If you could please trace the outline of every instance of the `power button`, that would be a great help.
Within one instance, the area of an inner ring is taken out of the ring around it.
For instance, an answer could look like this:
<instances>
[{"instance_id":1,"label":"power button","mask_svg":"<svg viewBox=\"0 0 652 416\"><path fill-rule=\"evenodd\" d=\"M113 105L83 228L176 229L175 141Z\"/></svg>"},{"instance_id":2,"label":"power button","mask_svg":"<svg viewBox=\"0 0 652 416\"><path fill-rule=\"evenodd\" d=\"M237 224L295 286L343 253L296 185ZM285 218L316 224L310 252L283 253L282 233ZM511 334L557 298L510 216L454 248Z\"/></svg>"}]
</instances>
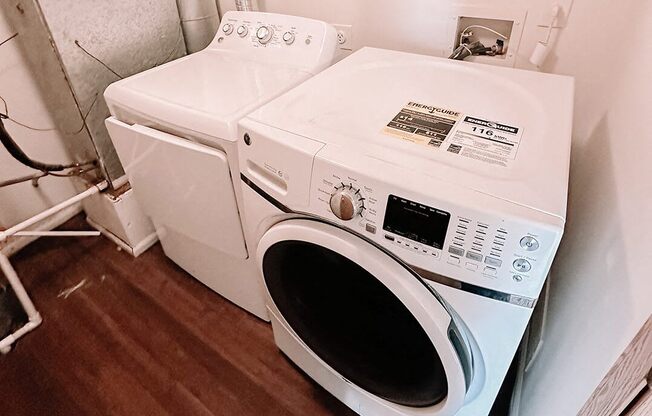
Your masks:
<instances>
[{"instance_id":1,"label":"power button","mask_svg":"<svg viewBox=\"0 0 652 416\"><path fill-rule=\"evenodd\" d=\"M539 247L539 242L533 237L529 236L525 236L521 238L520 242L520 246L527 251L534 251L538 249Z\"/></svg>"}]
</instances>

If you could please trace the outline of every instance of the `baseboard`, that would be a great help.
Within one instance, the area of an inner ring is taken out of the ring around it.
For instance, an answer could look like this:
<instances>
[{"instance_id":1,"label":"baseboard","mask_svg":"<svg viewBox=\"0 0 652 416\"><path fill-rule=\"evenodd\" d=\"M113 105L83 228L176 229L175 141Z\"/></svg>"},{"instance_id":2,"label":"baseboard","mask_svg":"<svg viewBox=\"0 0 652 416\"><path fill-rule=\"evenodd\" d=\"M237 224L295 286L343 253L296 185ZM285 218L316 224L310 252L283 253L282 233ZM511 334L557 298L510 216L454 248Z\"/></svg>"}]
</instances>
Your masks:
<instances>
[{"instance_id":1,"label":"baseboard","mask_svg":"<svg viewBox=\"0 0 652 416\"><path fill-rule=\"evenodd\" d=\"M58 212L50 216L31 227L28 230L50 231L60 226L75 216L82 212L82 207L81 203L77 203ZM5 255L9 257L40 237L18 237L14 236L9 238L5 244L0 247L0 251Z\"/></svg>"},{"instance_id":2,"label":"baseboard","mask_svg":"<svg viewBox=\"0 0 652 416\"><path fill-rule=\"evenodd\" d=\"M101 232L104 236L112 241L122 249L136 258L152 246L158 241L158 235L154 232L150 234L133 247L108 230L97 223L87 216L86 220L92 227Z\"/></svg>"}]
</instances>

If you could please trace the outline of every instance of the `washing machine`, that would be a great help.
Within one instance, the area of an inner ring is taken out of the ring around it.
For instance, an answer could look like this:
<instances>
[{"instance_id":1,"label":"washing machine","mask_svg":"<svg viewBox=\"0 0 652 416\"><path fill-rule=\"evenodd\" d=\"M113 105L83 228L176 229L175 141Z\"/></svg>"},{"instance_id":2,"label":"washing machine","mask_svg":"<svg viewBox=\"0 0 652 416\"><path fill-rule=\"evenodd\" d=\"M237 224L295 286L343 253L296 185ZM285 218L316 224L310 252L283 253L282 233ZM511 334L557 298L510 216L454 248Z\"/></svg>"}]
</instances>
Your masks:
<instances>
[{"instance_id":1,"label":"washing machine","mask_svg":"<svg viewBox=\"0 0 652 416\"><path fill-rule=\"evenodd\" d=\"M237 151L237 121L248 113L330 65L335 53L336 33L332 26L316 20L267 13L230 11L225 13L213 42L204 50L114 83L107 88L105 97L111 113L106 125L136 197L144 211L152 220L166 255L204 284L246 310L264 319L267 315L262 291L243 231L240 215L241 198Z\"/></svg>"},{"instance_id":2,"label":"washing machine","mask_svg":"<svg viewBox=\"0 0 652 416\"><path fill-rule=\"evenodd\" d=\"M275 339L279 349L303 371L360 415L487 416L506 374L536 304L562 236L565 219L574 86L571 78L377 49L364 48L247 116L239 124L239 153L246 229L255 246L255 259L265 291Z\"/></svg>"}]
</instances>

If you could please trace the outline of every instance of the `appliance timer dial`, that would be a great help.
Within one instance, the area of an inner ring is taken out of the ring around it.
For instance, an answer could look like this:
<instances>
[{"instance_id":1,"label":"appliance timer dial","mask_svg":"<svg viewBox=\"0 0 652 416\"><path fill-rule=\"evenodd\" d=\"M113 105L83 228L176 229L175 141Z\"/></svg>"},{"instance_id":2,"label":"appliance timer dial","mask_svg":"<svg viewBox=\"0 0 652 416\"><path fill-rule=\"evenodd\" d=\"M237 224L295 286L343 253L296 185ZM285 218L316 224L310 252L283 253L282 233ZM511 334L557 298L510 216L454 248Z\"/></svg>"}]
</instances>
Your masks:
<instances>
[{"instance_id":1,"label":"appliance timer dial","mask_svg":"<svg viewBox=\"0 0 652 416\"><path fill-rule=\"evenodd\" d=\"M257 29L256 34L257 40L258 38L259 43L263 44L267 44L272 38L274 33L272 28L267 26L262 26Z\"/></svg>"},{"instance_id":2,"label":"appliance timer dial","mask_svg":"<svg viewBox=\"0 0 652 416\"><path fill-rule=\"evenodd\" d=\"M359 189L354 188L350 185L343 185L335 189L335 190L331 195L330 202L330 206L333 213L340 219L348 221L354 218L360 214L364 208L364 199L360 193Z\"/></svg>"}]
</instances>

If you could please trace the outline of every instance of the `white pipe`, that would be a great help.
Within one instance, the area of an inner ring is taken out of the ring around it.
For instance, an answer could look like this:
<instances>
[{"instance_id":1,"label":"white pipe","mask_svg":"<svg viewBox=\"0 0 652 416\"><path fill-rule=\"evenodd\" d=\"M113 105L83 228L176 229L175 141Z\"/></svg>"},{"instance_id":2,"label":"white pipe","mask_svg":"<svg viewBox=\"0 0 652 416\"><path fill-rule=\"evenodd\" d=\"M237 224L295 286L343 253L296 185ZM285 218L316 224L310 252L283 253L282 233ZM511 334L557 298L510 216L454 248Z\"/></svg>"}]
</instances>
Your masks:
<instances>
[{"instance_id":1,"label":"white pipe","mask_svg":"<svg viewBox=\"0 0 652 416\"><path fill-rule=\"evenodd\" d=\"M101 233L98 231L21 231L14 234L14 236L26 237L30 236L47 237L82 237L99 236Z\"/></svg>"},{"instance_id":2,"label":"white pipe","mask_svg":"<svg viewBox=\"0 0 652 416\"><path fill-rule=\"evenodd\" d=\"M9 237L52 215L86 198L107 189L108 185L107 181L102 181L85 191L44 211L4 231L0 231L0 242L4 241Z\"/></svg>"},{"instance_id":3,"label":"white pipe","mask_svg":"<svg viewBox=\"0 0 652 416\"><path fill-rule=\"evenodd\" d=\"M15 294L20 302L28 317L28 321L25 325L6 337L0 340L0 353L5 354L9 352L13 343L18 339L34 329L40 325L42 321L42 317L36 309L9 260L4 254L0 252L0 268L7 279ZM18 233L36 223L51 216L64 209L75 204L84 199L100 192L108 188L108 181L102 181L87 190L40 213L4 231L0 231L0 243L9 237Z\"/></svg>"},{"instance_id":4,"label":"white pipe","mask_svg":"<svg viewBox=\"0 0 652 416\"><path fill-rule=\"evenodd\" d=\"M21 304L27 314L29 321L22 327L0 341L0 353L7 353L12 345L16 340L37 327L42 321L42 317L36 309L15 271L8 259L4 254L0 253L0 268L4 274Z\"/></svg>"}]
</instances>

